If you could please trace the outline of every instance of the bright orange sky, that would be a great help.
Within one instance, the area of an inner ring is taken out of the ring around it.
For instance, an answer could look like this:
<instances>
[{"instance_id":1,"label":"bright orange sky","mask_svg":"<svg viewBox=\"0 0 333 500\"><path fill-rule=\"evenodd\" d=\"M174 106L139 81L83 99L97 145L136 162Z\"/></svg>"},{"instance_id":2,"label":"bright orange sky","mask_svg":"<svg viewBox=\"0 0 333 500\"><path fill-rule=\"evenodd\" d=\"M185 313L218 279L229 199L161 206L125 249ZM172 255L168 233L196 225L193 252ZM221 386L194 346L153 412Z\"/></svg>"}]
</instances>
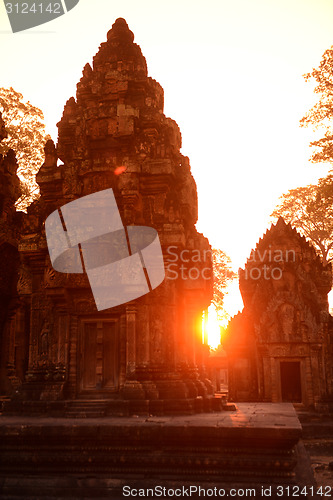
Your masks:
<instances>
[{"instance_id":1,"label":"bright orange sky","mask_svg":"<svg viewBox=\"0 0 333 500\"><path fill-rule=\"evenodd\" d=\"M179 123L183 139L182 153L189 156L199 195L199 216L198 229L206 235L213 246L221 248L231 256L235 270L243 265L253 246L268 226L269 216L281 194L289 189L312 182L327 172L327 168L308 163L310 152L308 144L313 136L311 131L299 129L299 120L314 101L311 84L304 82L302 75L318 65L324 51L333 44L333 4L332 0L172 0L134 0L80 0L79 4L67 14L45 25L20 33L12 34L4 7L0 4L1 87L11 86L44 112L48 132L56 139L56 122L60 119L65 101L74 94L85 63L90 62L117 17L125 17L147 60L149 75L161 83L165 92L165 113ZM230 313L235 313L240 301L233 295L227 302Z\"/></svg>"}]
</instances>

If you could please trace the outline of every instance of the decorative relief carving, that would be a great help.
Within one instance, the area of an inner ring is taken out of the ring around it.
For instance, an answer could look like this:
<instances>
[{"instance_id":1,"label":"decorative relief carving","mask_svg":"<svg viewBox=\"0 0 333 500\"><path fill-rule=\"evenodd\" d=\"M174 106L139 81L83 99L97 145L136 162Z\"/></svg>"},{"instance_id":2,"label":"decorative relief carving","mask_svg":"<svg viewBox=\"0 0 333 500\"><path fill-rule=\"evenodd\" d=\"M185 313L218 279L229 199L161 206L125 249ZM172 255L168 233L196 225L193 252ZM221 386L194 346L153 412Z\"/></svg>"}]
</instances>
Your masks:
<instances>
[{"instance_id":1,"label":"decorative relief carving","mask_svg":"<svg viewBox=\"0 0 333 500\"><path fill-rule=\"evenodd\" d=\"M240 356L247 356L250 365L256 368L252 372L258 385L257 399L266 392L266 397L276 400L276 394L272 392L274 387L280 388L280 394L284 391L283 382L276 373L265 372L266 376L274 379L270 382L260 379L257 374L264 359L277 359L290 365L285 365L293 374L290 379L299 379L302 386L293 391L285 391L285 394L302 394L308 404L313 401L312 388L308 386L309 377L302 376L298 363L305 358L314 386L320 388L321 394L333 398L333 382L322 380L314 366L324 362L326 373L332 373L333 358L328 353L329 337L332 333L332 321L328 311L327 295L331 288L332 276L331 265L324 266L313 247L281 218L265 234L251 254L244 269L239 271L240 281L240 288L244 302L244 310L233 319L229 324L225 347L234 364ZM230 395L236 394L239 383L231 373ZM230 371L234 371L231 362Z\"/></svg>"},{"instance_id":2,"label":"decorative relief carving","mask_svg":"<svg viewBox=\"0 0 333 500\"><path fill-rule=\"evenodd\" d=\"M26 266L21 266L19 272L19 277L17 285L17 291L19 295L28 295L32 293L32 275L30 269Z\"/></svg>"}]
</instances>

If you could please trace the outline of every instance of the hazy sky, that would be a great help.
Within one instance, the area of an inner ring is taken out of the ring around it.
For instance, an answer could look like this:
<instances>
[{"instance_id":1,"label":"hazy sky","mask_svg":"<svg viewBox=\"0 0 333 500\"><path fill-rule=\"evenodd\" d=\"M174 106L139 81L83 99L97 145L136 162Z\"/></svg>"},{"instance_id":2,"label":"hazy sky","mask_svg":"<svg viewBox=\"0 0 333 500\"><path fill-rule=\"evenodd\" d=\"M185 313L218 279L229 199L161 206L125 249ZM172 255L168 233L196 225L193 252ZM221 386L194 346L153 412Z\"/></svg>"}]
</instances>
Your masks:
<instances>
[{"instance_id":1,"label":"hazy sky","mask_svg":"<svg viewBox=\"0 0 333 500\"><path fill-rule=\"evenodd\" d=\"M198 229L208 237L212 245L226 251L232 259L235 269L243 265L253 246L268 226L269 217L281 194L289 189L312 182L327 172L327 168L309 163L310 149L308 145L313 135L312 131L299 128L299 120L314 102L313 86L303 81L302 75L318 65L324 51L333 44L333 0L170 0L166 1L156 0L80 0L79 4L67 14L45 25L12 35L4 6L0 4L0 27L1 61L0 87L12 87L23 94L25 99L43 110L48 131L56 142L57 134L56 123L60 120L65 101L74 94L85 63L90 62L117 17L125 17L147 60L149 75L161 83L165 92L165 114L176 120L181 129L183 140L182 153L189 156L199 195L199 216Z\"/></svg>"}]
</instances>

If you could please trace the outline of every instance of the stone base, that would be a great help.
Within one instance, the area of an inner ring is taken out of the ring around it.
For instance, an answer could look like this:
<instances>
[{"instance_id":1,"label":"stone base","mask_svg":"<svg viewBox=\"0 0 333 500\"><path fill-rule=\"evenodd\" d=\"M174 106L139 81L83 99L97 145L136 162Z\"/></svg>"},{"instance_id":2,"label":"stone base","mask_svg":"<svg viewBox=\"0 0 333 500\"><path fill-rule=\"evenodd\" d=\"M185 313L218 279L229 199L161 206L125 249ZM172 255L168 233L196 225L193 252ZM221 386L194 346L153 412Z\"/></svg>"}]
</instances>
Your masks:
<instances>
[{"instance_id":1,"label":"stone base","mask_svg":"<svg viewBox=\"0 0 333 500\"><path fill-rule=\"evenodd\" d=\"M36 416L85 418L94 417L143 415L147 416L158 415L191 415L197 413L235 409L233 405L223 404L221 397L208 396L204 398L200 396L191 399L187 398L174 399L144 399L140 387L135 386L128 388L133 398L129 399L110 399L102 393L98 399L95 393L93 398L85 395L78 399L59 401L33 401L7 400L2 402L2 411L4 415L11 416L19 415L30 416ZM134 397L136 394L138 398Z\"/></svg>"},{"instance_id":2,"label":"stone base","mask_svg":"<svg viewBox=\"0 0 333 500\"><path fill-rule=\"evenodd\" d=\"M301 427L292 404L244 404L237 404L237 411L183 416L106 418L85 420L2 416L0 420L0 472L1 498L111 498L124 498L122 487L137 488L157 487L180 488L192 485L203 488L247 488L254 487L259 492L262 487L299 484L296 473L297 455L296 446L301 434ZM193 491L192 498L203 497Z\"/></svg>"}]
</instances>

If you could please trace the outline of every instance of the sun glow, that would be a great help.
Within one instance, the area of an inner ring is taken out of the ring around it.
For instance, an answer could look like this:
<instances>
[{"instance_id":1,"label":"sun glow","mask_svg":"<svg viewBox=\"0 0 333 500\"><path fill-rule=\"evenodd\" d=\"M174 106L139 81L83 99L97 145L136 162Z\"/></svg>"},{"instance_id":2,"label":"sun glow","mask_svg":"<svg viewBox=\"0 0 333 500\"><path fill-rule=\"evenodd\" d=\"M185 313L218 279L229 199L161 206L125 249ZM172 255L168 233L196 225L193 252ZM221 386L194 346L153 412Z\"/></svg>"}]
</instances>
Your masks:
<instances>
[{"instance_id":1,"label":"sun glow","mask_svg":"<svg viewBox=\"0 0 333 500\"><path fill-rule=\"evenodd\" d=\"M202 322L202 339L203 343L208 344L212 349L216 349L223 341L223 337L228 324L231 317L235 315L243 309L243 303L239 288L238 279L234 279L226 288L223 306L223 315L218 316L214 304L210 305L207 312L203 315Z\"/></svg>"},{"instance_id":2,"label":"sun glow","mask_svg":"<svg viewBox=\"0 0 333 500\"><path fill-rule=\"evenodd\" d=\"M208 313L206 317L206 321L204 322L205 334L204 336L209 346L214 349L220 345L221 335L221 328L215 308L213 304L211 304L208 309Z\"/></svg>"}]
</instances>

